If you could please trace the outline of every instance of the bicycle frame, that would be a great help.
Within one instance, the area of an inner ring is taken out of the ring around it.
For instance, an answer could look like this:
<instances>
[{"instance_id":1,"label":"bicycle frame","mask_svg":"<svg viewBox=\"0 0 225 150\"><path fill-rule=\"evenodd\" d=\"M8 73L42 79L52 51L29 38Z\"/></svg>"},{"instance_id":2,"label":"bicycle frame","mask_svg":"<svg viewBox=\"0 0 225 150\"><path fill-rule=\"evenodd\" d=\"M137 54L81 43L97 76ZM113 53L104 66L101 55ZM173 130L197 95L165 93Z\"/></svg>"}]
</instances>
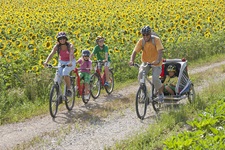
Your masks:
<instances>
[{"instance_id":1,"label":"bicycle frame","mask_svg":"<svg viewBox=\"0 0 225 150\"><path fill-rule=\"evenodd\" d=\"M77 76L76 81L77 84L76 84L79 96L80 95L81 96L83 94L84 84L81 84L81 80L79 75L78 68L76 68L75 67L74 72L76 75Z\"/></svg>"},{"instance_id":2,"label":"bicycle frame","mask_svg":"<svg viewBox=\"0 0 225 150\"><path fill-rule=\"evenodd\" d=\"M146 87L147 96L151 102L152 101L154 100L154 85L150 79L148 78L147 78L145 70L143 70L142 74L142 78L140 80L140 86L144 86L147 87L146 84L146 80L148 82L151 87L152 87L150 92L149 93ZM141 65L135 64L134 65L139 68L140 66ZM144 68L148 66L150 64L146 64L144 67Z\"/></svg>"},{"instance_id":3,"label":"bicycle frame","mask_svg":"<svg viewBox=\"0 0 225 150\"><path fill-rule=\"evenodd\" d=\"M104 64L103 62L98 61L97 64L97 68L96 66L95 72L99 75L101 83L101 87L103 87L105 82L105 70L104 68L103 73L101 73L102 67Z\"/></svg>"},{"instance_id":4,"label":"bicycle frame","mask_svg":"<svg viewBox=\"0 0 225 150\"><path fill-rule=\"evenodd\" d=\"M54 85L55 83L58 87L59 91L59 95L62 95L62 100L66 100L65 94L66 92L66 85L64 88L64 93L61 88L62 80L62 76L59 76L58 74L58 70L56 70L56 72L54 80ZM54 67L53 68L57 69L60 67Z\"/></svg>"}]
</instances>

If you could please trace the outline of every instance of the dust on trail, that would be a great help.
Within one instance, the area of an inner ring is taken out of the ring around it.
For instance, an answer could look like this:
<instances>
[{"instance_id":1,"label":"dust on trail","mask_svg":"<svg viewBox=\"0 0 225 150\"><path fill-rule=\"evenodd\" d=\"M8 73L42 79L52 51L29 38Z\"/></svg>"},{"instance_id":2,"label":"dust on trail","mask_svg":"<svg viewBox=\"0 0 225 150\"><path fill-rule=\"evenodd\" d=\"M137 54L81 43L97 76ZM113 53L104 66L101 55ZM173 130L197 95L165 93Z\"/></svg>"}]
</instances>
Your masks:
<instances>
[{"instance_id":1,"label":"dust on trail","mask_svg":"<svg viewBox=\"0 0 225 150\"><path fill-rule=\"evenodd\" d=\"M44 141L39 144L35 145L29 149L70 149L95 150L104 149L104 147L112 146L116 141L119 141L143 131L147 128L149 124L155 122L157 116L149 104L148 109L145 120L141 121L136 117L136 113L134 107L116 112L114 112L106 118L99 118L93 114L93 115L88 114L87 111L92 109L99 108L106 101L111 101L114 99L122 98L120 99L127 98L131 94L135 95L138 87L135 83L119 91L115 91L109 96L105 95L101 95L100 98L95 101L90 101L87 106L82 105L76 106L74 108L71 112L65 111L59 111L55 120L52 120L51 116L47 114L43 116L38 116L24 122L0 126L0 149L2 150L11 149L16 146L24 142L27 142L38 136ZM225 74L220 74L214 76L209 79L207 79L198 86L194 86L197 93L202 89L208 86L213 82L219 82L225 79ZM217 63L197 68L189 69L189 74L193 74L203 72L209 69L225 64L225 61ZM71 131L62 137L55 137L55 138L48 136L48 133L57 130L61 131L68 128L70 125ZM85 114L88 118L92 118L84 128L82 122L86 121Z\"/></svg>"}]
</instances>

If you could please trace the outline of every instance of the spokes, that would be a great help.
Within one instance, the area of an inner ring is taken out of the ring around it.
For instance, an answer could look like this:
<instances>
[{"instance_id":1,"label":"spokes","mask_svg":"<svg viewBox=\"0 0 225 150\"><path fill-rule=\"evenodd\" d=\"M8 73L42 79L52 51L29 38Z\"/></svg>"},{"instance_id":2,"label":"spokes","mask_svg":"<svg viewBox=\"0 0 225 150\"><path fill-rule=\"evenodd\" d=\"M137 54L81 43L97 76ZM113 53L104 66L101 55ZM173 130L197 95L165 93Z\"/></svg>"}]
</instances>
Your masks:
<instances>
[{"instance_id":1,"label":"spokes","mask_svg":"<svg viewBox=\"0 0 225 150\"><path fill-rule=\"evenodd\" d=\"M100 82L100 80L97 74L93 74L91 77L90 86L90 91L91 95L94 99L98 98L98 97L100 94L101 87Z\"/></svg>"},{"instance_id":2,"label":"spokes","mask_svg":"<svg viewBox=\"0 0 225 150\"><path fill-rule=\"evenodd\" d=\"M144 117L146 113L148 102L147 104L147 99L146 92L144 87L139 87L138 91L136 95L136 111L138 118L143 119L144 119Z\"/></svg>"}]
</instances>

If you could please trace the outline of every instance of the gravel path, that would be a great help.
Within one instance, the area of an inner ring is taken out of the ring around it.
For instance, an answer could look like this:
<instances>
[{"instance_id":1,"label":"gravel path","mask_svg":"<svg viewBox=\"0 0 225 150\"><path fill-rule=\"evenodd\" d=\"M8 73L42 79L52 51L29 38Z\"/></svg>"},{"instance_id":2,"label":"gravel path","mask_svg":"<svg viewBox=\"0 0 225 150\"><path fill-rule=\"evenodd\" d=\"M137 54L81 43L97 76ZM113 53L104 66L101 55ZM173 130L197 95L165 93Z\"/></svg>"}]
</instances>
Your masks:
<instances>
[{"instance_id":1,"label":"gravel path","mask_svg":"<svg viewBox=\"0 0 225 150\"><path fill-rule=\"evenodd\" d=\"M0 149L3 150L11 149L17 145L31 140L35 137L40 137L44 141L39 144L33 145L32 149L51 149L58 150L64 149L69 150L73 150L77 149L81 150L99 150L104 149L104 147L112 146L116 142L125 139L130 136L140 132L147 128L149 124L154 122L157 117L153 110L151 106L148 107L148 110L145 121L141 121L136 117L136 113L134 108L129 108L118 112L114 112L106 118L98 118L95 116L84 126L83 122L85 121L85 118L80 116L88 115L85 113L91 109L97 107L97 105L101 105L104 101L109 100L115 98L127 98L131 94L136 93L138 87L135 85L133 85L128 88L118 91L113 92L110 96L106 97L102 95L96 102L92 101L91 100L87 107L81 106L77 106L69 113L66 111L59 112L58 117L53 121L48 113L44 116L38 116L24 122L0 126ZM201 86L194 86L197 93L203 88L208 86L212 82L217 82L225 80L225 74L220 74L215 76L210 80L204 81ZM188 73L191 74L203 72L211 68L225 64L225 61L205 66L198 68L194 68ZM57 130L61 132L66 132L67 128L70 128L70 132L66 134L62 134L62 136L53 138L53 137L48 135L53 131Z\"/></svg>"}]
</instances>

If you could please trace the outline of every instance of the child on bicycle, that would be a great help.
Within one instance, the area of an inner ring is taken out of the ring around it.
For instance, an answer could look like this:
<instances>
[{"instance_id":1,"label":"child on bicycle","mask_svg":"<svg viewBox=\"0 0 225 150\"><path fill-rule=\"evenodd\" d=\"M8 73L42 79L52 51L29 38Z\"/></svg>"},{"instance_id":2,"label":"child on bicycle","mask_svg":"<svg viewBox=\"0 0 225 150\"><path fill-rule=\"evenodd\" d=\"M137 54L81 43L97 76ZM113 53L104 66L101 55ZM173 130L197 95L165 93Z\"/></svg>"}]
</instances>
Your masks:
<instances>
[{"instance_id":1,"label":"child on bicycle","mask_svg":"<svg viewBox=\"0 0 225 150\"><path fill-rule=\"evenodd\" d=\"M54 46L52 50L48 56L45 62L44 61L44 66L47 67L47 64L51 59L55 53L58 53L59 58L58 66L67 65L63 68L61 67L58 69L59 75L64 77L64 80L66 84L67 89L66 94L68 97L72 96L72 92L71 88L70 77L69 75L71 71L75 68L76 64L76 61L74 55L74 48L73 44L69 43L65 32L59 32L57 36L57 44L55 45Z\"/></svg>"},{"instance_id":2,"label":"child on bicycle","mask_svg":"<svg viewBox=\"0 0 225 150\"><path fill-rule=\"evenodd\" d=\"M165 93L169 93L171 95L175 95L175 88L178 81L178 77L175 75L176 71L176 66L174 65L169 65L167 68L168 75L167 75L162 87L164 92Z\"/></svg>"},{"instance_id":3,"label":"child on bicycle","mask_svg":"<svg viewBox=\"0 0 225 150\"><path fill-rule=\"evenodd\" d=\"M90 54L90 51L88 50L83 50L82 53L82 57L79 58L77 62L79 65L80 63L80 70L79 74L80 78L84 78L85 88L85 92L84 99L89 99L89 91L90 75L90 71L92 67L92 62L89 58Z\"/></svg>"},{"instance_id":4,"label":"child on bicycle","mask_svg":"<svg viewBox=\"0 0 225 150\"><path fill-rule=\"evenodd\" d=\"M106 80L104 84L105 86L109 86L109 82L108 84L109 78L109 71L110 61L111 63L110 57L108 51L108 46L104 44L105 39L101 36L97 36L96 38L96 42L97 44L94 48L92 54L90 56L91 59L93 55L96 55L97 56L97 60L103 61L104 63L104 68L106 76Z\"/></svg>"}]
</instances>

